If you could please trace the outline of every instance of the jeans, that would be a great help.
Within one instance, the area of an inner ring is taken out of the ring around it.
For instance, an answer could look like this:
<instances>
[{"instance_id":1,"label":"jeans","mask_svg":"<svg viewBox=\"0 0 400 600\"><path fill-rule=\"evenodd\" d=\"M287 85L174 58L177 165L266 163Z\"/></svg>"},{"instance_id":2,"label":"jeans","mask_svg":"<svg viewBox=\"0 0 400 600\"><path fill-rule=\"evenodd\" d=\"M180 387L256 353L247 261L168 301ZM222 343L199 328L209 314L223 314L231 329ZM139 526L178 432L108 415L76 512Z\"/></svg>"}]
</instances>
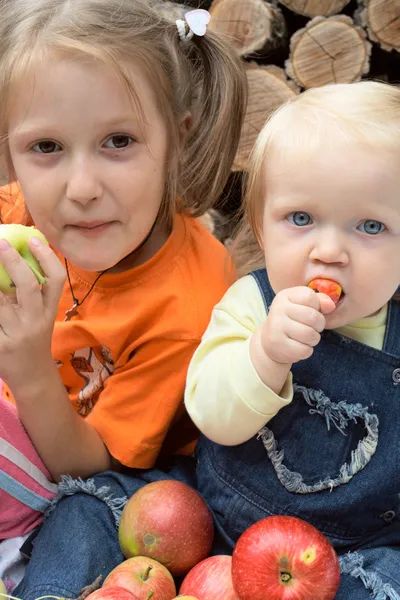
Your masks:
<instances>
[{"instance_id":1,"label":"jeans","mask_svg":"<svg viewBox=\"0 0 400 600\"><path fill-rule=\"evenodd\" d=\"M130 496L142 486L153 481L174 478L194 486L194 461L186 459L164 472L154 469L146 471L133 471L130 475L107 472L93 478L93 488L102 492L103 499L83 491L62 497L46 520L35 541L33 552L23 581L14 592L14 596L26 600L32 600L48 594L66 598L77 598L83 587L90 584L100 575L105 578L109 572L124 560L118 544L117 521L118 505L123 506L121 498ZM341 555L342 571L341 586L335 600L400 600L400 546L396 545L398 531L384 538L372 540L362 551ZM232 553L232 544L215 521L216 527L213 554ZM111 505L110 501L113 496L115 502Z\"/></svg>"},{"instance_id":2,"label":"jeans","mask_svg":"<svg viewBox=\"0 0 400 600\"><path fill-rule=\"evenodd\" d=\"M35 540L31 558L26 570L24 579L14 592L14 596L26 600L34 600L42 596L51 595L63 598L77 598L82 588L92 583L101 574L103 582L110 571L124 560L118 541L118 517L125 500L134 494L138 489L151 482L166 479L177 479L194 486L194 459L182 456L176 463L164 471L153 469L147 471L133 470L127 474L108 472L98 475L90 480L92 486L87 486L85 482L81 482L82 491L75 494L73 489L61 498L46 519ZM96 497L93 493L94 488L101 493Z\"/></svg>"}]
</instances>

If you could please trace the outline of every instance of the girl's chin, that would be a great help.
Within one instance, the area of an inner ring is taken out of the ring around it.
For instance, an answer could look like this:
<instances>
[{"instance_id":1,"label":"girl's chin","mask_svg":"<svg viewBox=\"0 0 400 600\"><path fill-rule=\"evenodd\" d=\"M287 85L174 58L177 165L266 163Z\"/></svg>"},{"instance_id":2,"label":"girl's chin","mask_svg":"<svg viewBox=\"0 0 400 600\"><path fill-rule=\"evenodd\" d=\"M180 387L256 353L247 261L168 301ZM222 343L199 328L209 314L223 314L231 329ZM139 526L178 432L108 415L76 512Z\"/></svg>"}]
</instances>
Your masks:
<instances>
[{"instance_id":1,"label":"girl's chin","mask_svg":"<svg viewBox=\"0 0 400 600\"><path fill-rule=\"evenodd\" d=\"M67 258L68 262L75 266L77 268L83 271L95 273L99 273L110 270L114 267L114 264L109 264L105 262L93 261L87 261L80 259L75 260L72 258Z\"/></svg>"}]
</instances>

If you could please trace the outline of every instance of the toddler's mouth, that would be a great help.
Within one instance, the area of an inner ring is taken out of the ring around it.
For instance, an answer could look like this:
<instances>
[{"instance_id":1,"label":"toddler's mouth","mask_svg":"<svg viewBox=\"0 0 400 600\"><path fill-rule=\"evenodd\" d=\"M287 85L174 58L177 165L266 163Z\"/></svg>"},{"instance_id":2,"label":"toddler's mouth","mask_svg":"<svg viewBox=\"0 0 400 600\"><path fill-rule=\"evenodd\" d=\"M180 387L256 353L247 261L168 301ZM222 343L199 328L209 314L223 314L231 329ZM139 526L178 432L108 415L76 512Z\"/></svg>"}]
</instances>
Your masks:
<instances>
[{"instance_id":1,"label":"toddler's mouth","mask_svg":"<svg viewBox=\"0 0 400 600\"><path fill-rule=\"evenodd\" d=\"M315 278L307 285L317 293L324 293L332 299L336 306L340 303L345 295L341 286L338 282L329 279L321 278Z\"/></svg>"},{"instance_id":2,"label":"toddler's mouth","mask_svg":"<svg viewBox=\"0 0 400 600\"><path fill-rule=\"evenodd\" d=\"M336 309L340 307L343 303L346 295L344 291L342 289L338 302L336 304Z\"/></svg>"}]
</instances>

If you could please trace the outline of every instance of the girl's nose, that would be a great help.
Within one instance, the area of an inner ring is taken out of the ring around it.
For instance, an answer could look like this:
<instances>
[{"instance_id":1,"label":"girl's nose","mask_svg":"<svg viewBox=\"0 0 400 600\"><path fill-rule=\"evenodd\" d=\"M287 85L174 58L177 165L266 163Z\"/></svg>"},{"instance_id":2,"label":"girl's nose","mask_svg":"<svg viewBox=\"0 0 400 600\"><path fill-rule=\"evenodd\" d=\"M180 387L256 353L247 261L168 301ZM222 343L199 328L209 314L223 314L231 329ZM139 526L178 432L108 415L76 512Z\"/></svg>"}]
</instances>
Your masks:
<instances>
[{"instance_id":1,"label":"girl's nose","mask_svg":"<svg viewBox=\"0 0 400 600\"><path fill-rule=\"evenodd\" d=\"M310 259L314 261L318 261L323 263L330 264L336 263L344 266L348 264L349 258L348 249L343 236L333 228L320 231L314 242L310 255Z\"/></svg>"},{"instance_id":2,"label":"girl's nose","mask_svg":"<svg viewBox=\"0 0 400 600\"><path fill-rule=\"evenodd\" d=\"M66 187L66 195L69 200L85 205L101 197L102 191L101 183L95 161L85 157L80 157L71 162L68 175Z\"/></svg>"}]
</instances>

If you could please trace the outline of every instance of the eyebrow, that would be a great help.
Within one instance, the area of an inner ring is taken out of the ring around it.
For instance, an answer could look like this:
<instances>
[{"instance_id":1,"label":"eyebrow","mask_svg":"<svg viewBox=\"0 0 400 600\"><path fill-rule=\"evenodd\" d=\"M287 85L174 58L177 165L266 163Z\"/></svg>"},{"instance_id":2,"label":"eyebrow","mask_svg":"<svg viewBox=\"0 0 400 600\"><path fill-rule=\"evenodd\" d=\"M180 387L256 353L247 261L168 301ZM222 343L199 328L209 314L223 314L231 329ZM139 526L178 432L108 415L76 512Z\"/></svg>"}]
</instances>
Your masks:
<instances>
[{"instance_id":1,"label":"eyebrow","mask_svg":"<svg viewBox=\"0 0 400 600\"><path fill-rule=\"evenodd\" d=\"M124 126L126 127L134 125L140 125L139 119L134 113L130 116L117 117L114 119L106 120L96 123L96 126L106 129L112 129L118 126L123 128ZM23 125L15 129L16 134L28 135L36 133L39 130L52 130L58 128L58 123L48 123L50 122L43 123L39 122L37 123L33 123L33 125L25 127Z\"/></svg>"}]
</instances>

